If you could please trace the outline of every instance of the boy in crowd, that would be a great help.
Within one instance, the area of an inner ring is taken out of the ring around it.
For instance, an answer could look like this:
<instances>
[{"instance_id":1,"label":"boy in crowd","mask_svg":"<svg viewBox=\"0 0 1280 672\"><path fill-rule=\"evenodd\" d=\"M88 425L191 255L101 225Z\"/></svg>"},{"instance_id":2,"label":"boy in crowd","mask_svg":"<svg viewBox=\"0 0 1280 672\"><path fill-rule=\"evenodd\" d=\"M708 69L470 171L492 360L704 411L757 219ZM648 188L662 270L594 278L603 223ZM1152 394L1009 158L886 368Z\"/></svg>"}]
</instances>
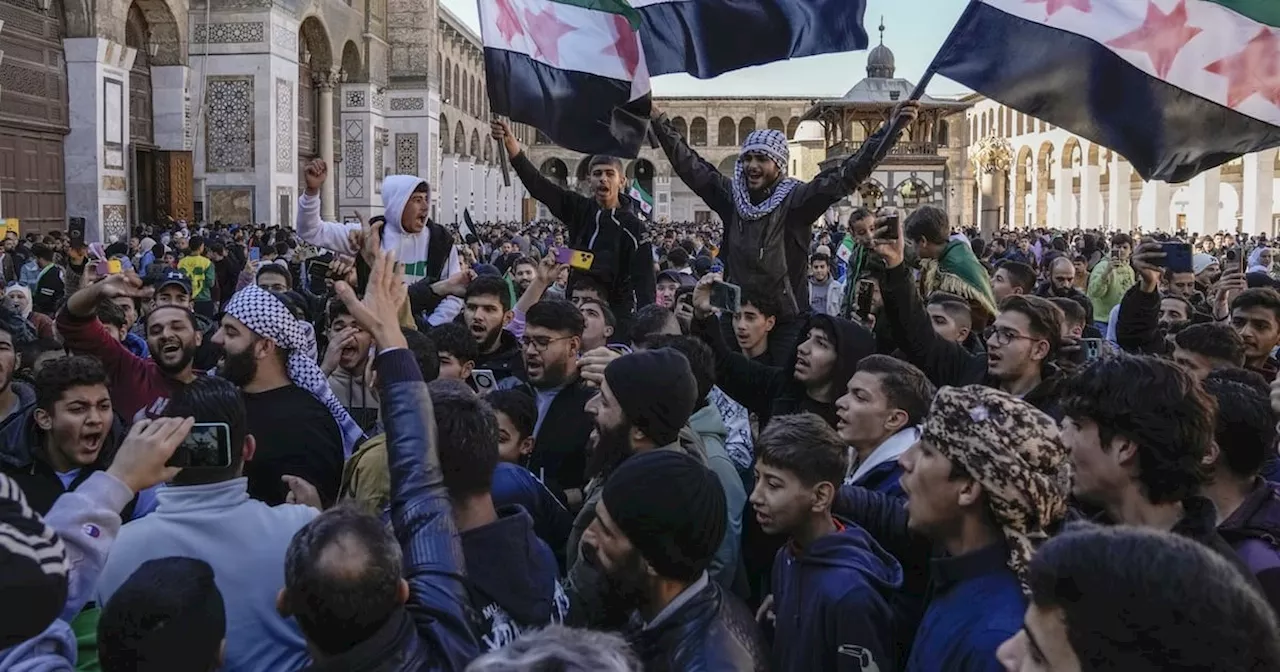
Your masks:
<instances>
[{"instance_id":1,"label":"boy in crowd","mask_svg":"<svg viewBox=\"0 0 1280 672\"><path fill-rule=\"evenodd\" d=\"M904 580L900 564L861 528L831 516L832 502L847 469L845 444L820 417L807 413L778 417L762 433L757 443L756 483L749 500L765 533L785 535L789 540L777 554L772 573L774 623L773 668L780 670L897 670L892 599Z\"/></svg>"},{"instance_id":2,"label":"boy in crowd","mask_svg":"<svg viewBox=\"0 0 1280 672\"><path fill-rule=\"evenodd\" d=\"M920 369L898 359L878 354L861 359L843 397L837 400L837 431L841 440L854 451L853 470L844 482L905 499L900 483L902 471L898 458L917 442L920 435L918 426L927 414L936 389Z\"/></svg>"},{"instance_id":3,"label":"boy in crowd","mask_svg":"<svg viewBox=\"0 0 1280 672\"><path fill-rule=\"evenodd\" d=\"M467 328L455 323L447 323L434 328L428 333L437 346L440 369L439 378L468 381L478 356L478 344Z\"/></svg>"}]
</instances>

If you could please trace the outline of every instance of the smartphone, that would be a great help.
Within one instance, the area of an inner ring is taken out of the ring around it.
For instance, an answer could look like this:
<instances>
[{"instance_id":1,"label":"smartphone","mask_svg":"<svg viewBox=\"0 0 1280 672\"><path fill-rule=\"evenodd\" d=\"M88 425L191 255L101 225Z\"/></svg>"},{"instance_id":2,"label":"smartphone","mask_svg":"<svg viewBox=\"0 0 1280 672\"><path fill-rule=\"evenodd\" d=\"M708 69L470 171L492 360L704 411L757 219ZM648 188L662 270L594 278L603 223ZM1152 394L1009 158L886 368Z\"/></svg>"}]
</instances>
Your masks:
<instances>
[{"instance_id":1,"label":"smartphone","mask_svg":"<svg viewBox=\"0 0 1280 672\"><path fill-rule=\"evenodd\" d=\"M897 238L900 234L900 215L896 212L882 218L880 222L879 226L889 238Z\"/></svg>"},{"instance_id":2,"label":"smartphone","mask_svg":"<svg viewBox=\"0 0 1280 672\"><path fill-rule=\"evenodd\" d=\"M1235 253L1237 263L1238 271L1242 275L1246 273L1248 266L1248 260L1247 256L1244 252L1243 247L1238 246L1232 249Z\"/></svg>"},{"instance_id":3,"label":"smartphone","mask_svg":"<svg viewBox=\"0 0 1280 672\"><path fill-rule=\"evenodd\" d=\"M231 438L229 425L225 423L195 423L188 435L177 448L166 464L172 467L180 467L186 469L202 469L229 468L232 463Z\"/></svg>"},{"instance_id":4,"label":"smartphone","mask_svg":"<svg viewBox=\"0 0 1280 672\"><path fill-rule=\"evenodd\" d=\"M1080 340L1080 348L1083 354L1084 361L1089 362L1099 358L1102 351L1102 339L1096 338L1084 338Z\"/></svg>"},{"instance_id":5,"label":"smartphone","mask_svg":"<svg viewBox=\"0 0 1280 672\"><path fill-rule=\"evenodd\" d=\"M570 248L560 248L556 250L555 257L557 264L569 264L573 257L574 250Z\"/></svg>"},{"instance_id":6,"label":"smartphone","mask_svg":"<svg viewBox=\"0 0 1280 672\"><path fill-rule=\"evenodd\" d=\"M592 267L594 259L594 254L590 252L585 252L571 249L572 255L568 263L573 268L581 270L588 270Z\"/></svg>"},{"instance_id":7,"label":"smartphone","mask_svg":"<svg viewBox=\"0 0 1280 672\"><path fill-rule=\"evenodd\" d=\"M98 261L94 262L94 274L100 277L104 277L110 273L110 266L108 261Z\"/></svg>"},{"instance_id":8,"label":"smartphone","mask_svg":"<svg viewBox=\"0 0 1280 672\"><path fill-rule=\"evenodd\" d=\"M733 314L741 311L741 288L737 285L721 281L717 281L711 284L711 307Z\"/></svg>"},{"instance_id":9,"label":"smartphone","mask_svg":"<svg viewBox=\"0 0 1280 672\"><path fill-rule=\"evenodd\" d=\"M492 370L484 369L474 369L471 374L471 381L478 394L484 395L496 389L496 378Z\"/></svg>"},{"instance_id":10,"label":"smartphone","mask_svg":"<svg viewBox=\"0 0 1280 672\"><path fill-rule=\"evenodd\" d=\"M117 259L111 259L107 261L107 270L108 274L118 274L124 271L121 260Z\"/></svg>"},{"instance_id":11,"label":"smartphone","mask_svg":"<svg viewBox=\"0 0 1280 672\"><path fill-rule=\"evenodd\" d=\"M310 287L314 288L313 291L317 289L324 288L329 273L330 263L322 260L308 260L307 270Z\"/></svg>"},{"instance_id":12,"label":"smartphone","mask_svg":"<svg viewBox=\"0 0 1280 672\"><path fill-rule=\"evenodd\" d=\"M1162 266L1173 273L1193 273L1191 244L1186 243L1168 242L1160 244L1165 256Z\"/></svg>"},{"instance_id":13,"label":"smartphone","mask_svg":"<svg viewBox=\"0 0 1280 672\"><path fill-rule=\"evenodd\" d=\"M249 260L255 262L260 261L261 257L261 247L251 247L249 250Z\"/></svg>"},{"instance_id":14,"label":"smartphone","mask_svg":"<svg viewBox=\"0 0 1280 672\"><path fill-rule=\"evenodd\" d=\"M1112 249L1110 253L1110 258L1114 260L1118 260L1120 256L1118 249Z\"/></svg>"},{"instance_id":15,"label":"smartphone","mask_svg":"<svg viewBox=\"0 0 1280 672\"><path fill-rule=\"evenodd\" d=\"M864 279L858 281L856 292L856 306L858 315L867 316L872 312L872 308L875 288L875 284L873 280Z\"/></svg>"}]
</instances>

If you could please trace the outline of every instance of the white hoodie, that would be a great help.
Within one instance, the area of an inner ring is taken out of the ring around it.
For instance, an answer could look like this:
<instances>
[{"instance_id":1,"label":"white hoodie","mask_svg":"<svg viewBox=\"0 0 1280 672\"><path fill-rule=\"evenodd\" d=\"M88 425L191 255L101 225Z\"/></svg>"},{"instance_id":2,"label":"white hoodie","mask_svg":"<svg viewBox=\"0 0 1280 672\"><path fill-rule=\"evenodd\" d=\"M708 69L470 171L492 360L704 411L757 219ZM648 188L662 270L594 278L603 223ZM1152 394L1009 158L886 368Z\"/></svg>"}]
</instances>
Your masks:
<instances>
[{"instance_id":1,"label":"white hoodie","mask_svg":"<svg viewBox=\"0 0 1280 672\"><path fill-rule=\"evenodd\" d=\"M430 230L427 226L417 233L407 233L402 226L401 219L405 206L414 190L426 181L411 175L390 175L383 179L382 188L386 224L383 228L383 250L396 250L398 260L405 266L405 283L411 284L425 277L425 264L430 241ZM320 217L320 198L303 193L298 199L297 224L298 235L302 240L318 247L329 249L343 255L354 256L357 252L351 248L347 237L349 232L361 230L358 223L323 222ZM458 297L446 297L427 320L433 326L452 321L464 306ZM453 246L441 278L452 276L461 270L456 246Z\"/></svg>"}]
</instances>

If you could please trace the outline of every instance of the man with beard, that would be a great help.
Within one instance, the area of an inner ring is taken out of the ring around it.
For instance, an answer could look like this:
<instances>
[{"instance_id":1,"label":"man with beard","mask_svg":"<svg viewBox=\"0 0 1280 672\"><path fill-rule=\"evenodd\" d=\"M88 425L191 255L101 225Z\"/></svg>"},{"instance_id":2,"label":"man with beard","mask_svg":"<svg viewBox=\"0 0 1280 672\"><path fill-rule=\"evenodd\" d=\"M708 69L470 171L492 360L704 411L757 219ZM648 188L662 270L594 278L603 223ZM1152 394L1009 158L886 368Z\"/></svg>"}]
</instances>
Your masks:
<instances>
[{"instance_id":1,"label":"man with beard","mask_svg":"<svg viewBox=\"0 0 1280 672\"><path fill-rule=\"evenodd\" d=\"M517 387L534 398L538 413L534 431L535 443L528 467L571 511L583 506L583 488L586 484L586 445L592 429L591 417L583 407L596 393L579 375L578 361L584 324L581 314L573 304L563 301L541 301L530 308L526 316L526 328L520 343L524 366L523 384Z\"/></svg>"},{"instance_id":2,"label":"man with beard","mask_svg":"<svg viewBox=\"0 0 1280 672\"><path fill-rule=\"evenodd\" d=\"M1081 304L1085 311L1088 325L1092 326L1093 321L1092 312L1092 301L1076 285L1077 270L1073 261L1065 256L1058 256L1051 263L1049 271L1049 280L1041 285L1036 294L1044 298L1067 298Z\"/></svg>"},{"instance_id":3,"label":"man with beard","mask_svg":"<svg viewBox=\"0 0 1280 672\"><path fill-rule=\"evenodd\" d=\"M0 351L0 422L11 416L30 404L35 398L33 389L26 383L14 380L14 375L21 365L21 359L19 355L19 347L24 347L28 344L22 341L22 333L26 333L29 338L32 334L30 328L16 312L0 309Z\"/></svg>"},{"instance_id":4,"label":"man with beard","mask_svg":"<svg viewBox=\"0 0 1280 672\"><path fill-rule=\"evenodd\" d=\"M515 281L517 289L517 293L522 295L529 287L536 276L538 263L529 257L521 257L516 260L512 266L511 273Z\"/></svg>"},{"instance_id":5,"label":"man with beard","mask_svg":"<svg viewBox=\"0 0 1280 672\"><path fill-rule=\"evenodd\" d=\"M582 539L582 557L603 572L611 600L634 611L624 633L648 670L706 670L747 671L768 669L767 649L750 613L738 599L709 579L707 568L724 532L726 499L714 474L684 453L662 450L638 455L624 462L610 477L596 506L596 517Z\"/></svg>"},{"instance_id":6,"label":"man with beard","mask_svg":"<svg viewBox=\"0 0 1280 672\"><path fill-rule=\"evenodd\" d=\"M568 545L571 611L576 622L593 627L620 625L615 605L599 601L608 596L600 591L594 564L581 562L590 554L584 549L580 554L579 546L585 532L594 522L603 487L615 469L633 455L649 451L666 450L684 452L679 440L681 428L686 425L697 404L697 384L688 360L673 348L637 352L614 359L605 369L599 392L586 406L594 425L588 470L592 477L585 490L586 499L574 522ZM717 539L712 555L719 546Z\"/></svg>"},{"instance_id":7,"label":"man with beard","mask_svg":"<svg viewBox=\"0 0 1280 672\"><path fill-rule=\"evenodd\" d=\"M499 277L491 276L479 276L468 284L465 299L464 319L478 346L478 353L474 368L491 370L496 380L500 381L520 373L521 353L517 337L506 327L512 322L513 316L510 291L506 281Z\"/></svg>"},{"instance_id":8,"label":"man with beard","mask_svg":"<svg viewBox=\"0 0 1280 672\"><path fill-rule=\"evenodd\" d=\"M145 316L144 325L150 358L144 359L135 355L109 333L96 316L98 303L121 297L146 297L150 292L137 277L130 274L116 274L82 289L71 296L56 318L57 329L69 351L96 356L101 361L110 381L110 392L115 409L122 417L135 420L140 417L158 415L171 396L182 386L192 381L198 373L192 361L202 341L195 315L188 308L172 304L158 304Z\"/></svg>"},{"instance_id":9,"label":"man with beard","mask_svg":"<svg viewBox=\"0 0 1280 672\"><path fill-rule=\"evenodd\" d=\"M325 505L333 503L341 481L343 462L362 433L330 389L315 360L315 340L309 324L297 321L278 297L255 286L248 286L232 297L213 340L225 351L218 374L243 389L249 430L258 443L254 459L245 466L249 495L270 505L285 503L289 488L282 478L287 475L302 478L315 487Z\"/></svg>"}]
</instances>

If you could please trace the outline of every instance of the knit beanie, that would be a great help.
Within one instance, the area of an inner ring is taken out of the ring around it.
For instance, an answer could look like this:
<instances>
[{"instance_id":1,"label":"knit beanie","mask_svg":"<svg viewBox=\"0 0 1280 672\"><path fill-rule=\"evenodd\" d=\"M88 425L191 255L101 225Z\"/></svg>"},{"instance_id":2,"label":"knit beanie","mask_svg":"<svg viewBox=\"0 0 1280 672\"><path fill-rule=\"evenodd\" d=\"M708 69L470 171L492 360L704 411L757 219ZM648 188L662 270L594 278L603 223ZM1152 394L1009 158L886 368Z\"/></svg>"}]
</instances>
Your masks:
<instances>
[{"instance_id":1,"label":"knit beanie","mask_svg":"<svg viewBox=\"0 0 1280 672\"><path fill-rule=\"evenodd\" d=\"M780 169L785 170L789 162L789 149L786 136L781 131L766 129L751 132L743 143L740 152L740 156L752 152L760 152L766 154L778 165Z\"/></svg>"},{"instance_id":2,"label":"knit beanie","mask_svg":"<svg viewBox=\"0 0 1280 672\"><path fill-rule=\"evenodd\" d=\"M655 450L642 453L625 460L605 482L601 500L616 525L659 576L684 581L692 581L707 569L724 536L727 522L727 507L723 488L714 473L683 452L671 450Z\"/></svg>"},{"instance_id":3,"label":"knit beanie","mask_svg":"<svg viewBox=\"0 0 1280 672\"><path fill-rule=\"evenodd\" d=\"M608 365L604 373L605 380L631 424L660 446L675 442L697 405L697 385L688 361L682 353L669 347L629 354L614 360Z\"/></svg>"}]
</instances>

